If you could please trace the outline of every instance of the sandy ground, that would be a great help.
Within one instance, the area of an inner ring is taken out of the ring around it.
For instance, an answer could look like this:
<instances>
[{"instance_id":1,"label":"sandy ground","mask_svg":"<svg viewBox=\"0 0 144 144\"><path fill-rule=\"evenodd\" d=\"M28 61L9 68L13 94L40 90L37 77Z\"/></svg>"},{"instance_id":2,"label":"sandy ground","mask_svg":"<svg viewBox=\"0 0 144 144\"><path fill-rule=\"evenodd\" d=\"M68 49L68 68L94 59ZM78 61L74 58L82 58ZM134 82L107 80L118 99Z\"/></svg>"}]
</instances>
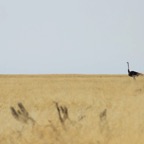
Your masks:
<instances>
[{"instance_id":1,"label":"sandy ground","mask_svg":"<svg viewBox=\"0 0 144 144\"><path fill-rule=\"evenodd\" d=\"M134 80L126 75L0 75L0 122L1 126L0 131L0 144L143 144L144 142L144 77L139 77L135 80Z\"/></svg>"}]
</instances>

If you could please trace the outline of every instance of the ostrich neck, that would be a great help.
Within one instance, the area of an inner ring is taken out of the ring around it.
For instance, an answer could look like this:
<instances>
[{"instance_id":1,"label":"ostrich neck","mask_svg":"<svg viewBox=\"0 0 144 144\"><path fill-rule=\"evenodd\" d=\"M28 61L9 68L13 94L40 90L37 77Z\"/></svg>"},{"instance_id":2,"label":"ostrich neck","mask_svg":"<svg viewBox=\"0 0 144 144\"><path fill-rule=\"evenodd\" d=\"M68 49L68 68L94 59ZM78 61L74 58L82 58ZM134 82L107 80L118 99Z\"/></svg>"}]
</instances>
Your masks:
<instances>
[{"instance_id":1,"label":"ostrich neck","mask_svg":"<svg viewBox=\"0 0 144 144\"><path fill-rule=\"evenodd\" d=\"M128 72L130 72L129 67L129 63L127 63L128 67Z\"/></svg>"}]
</instances>

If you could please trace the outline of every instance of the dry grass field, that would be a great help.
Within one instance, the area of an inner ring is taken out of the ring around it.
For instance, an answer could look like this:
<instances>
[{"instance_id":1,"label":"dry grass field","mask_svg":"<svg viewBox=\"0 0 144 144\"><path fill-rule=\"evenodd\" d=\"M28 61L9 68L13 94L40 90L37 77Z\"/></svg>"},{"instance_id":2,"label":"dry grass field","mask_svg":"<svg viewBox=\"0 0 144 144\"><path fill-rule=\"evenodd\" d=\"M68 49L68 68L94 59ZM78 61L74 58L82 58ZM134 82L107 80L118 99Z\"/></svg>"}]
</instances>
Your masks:
<instances>
[{"instance_id":1,"label":"dry grass field","mask_svg":"<svg viewBox=\"0 0 144 144\"><path fill-rule=\"evenodd\" d=\"M144 142L144 77L139 77L135 80L134 80L126 75L0 75L0 140L0 144L143 144Z\"/></svg>"}]
</instances>

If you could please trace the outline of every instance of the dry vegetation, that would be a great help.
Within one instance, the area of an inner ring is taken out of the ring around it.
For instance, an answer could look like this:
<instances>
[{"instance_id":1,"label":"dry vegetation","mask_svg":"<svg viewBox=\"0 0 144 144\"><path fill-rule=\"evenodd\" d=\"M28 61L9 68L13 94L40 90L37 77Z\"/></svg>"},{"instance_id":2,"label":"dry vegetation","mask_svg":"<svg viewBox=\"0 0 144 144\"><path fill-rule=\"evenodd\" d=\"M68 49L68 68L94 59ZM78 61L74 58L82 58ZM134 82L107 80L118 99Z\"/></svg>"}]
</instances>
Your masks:
<instances>
[{"instance_id":1,"label":"dry vegetation","mask_svg":"<svg viewBox=\"0 0 144 144\"><path fill-rule=\"evenodd\" d=\"M144 140L144 77L139 77L135 80L125 75L0 75L0 121L1 125L0 132L0 144L143 144Z\"/></svg>"}]
</instances>

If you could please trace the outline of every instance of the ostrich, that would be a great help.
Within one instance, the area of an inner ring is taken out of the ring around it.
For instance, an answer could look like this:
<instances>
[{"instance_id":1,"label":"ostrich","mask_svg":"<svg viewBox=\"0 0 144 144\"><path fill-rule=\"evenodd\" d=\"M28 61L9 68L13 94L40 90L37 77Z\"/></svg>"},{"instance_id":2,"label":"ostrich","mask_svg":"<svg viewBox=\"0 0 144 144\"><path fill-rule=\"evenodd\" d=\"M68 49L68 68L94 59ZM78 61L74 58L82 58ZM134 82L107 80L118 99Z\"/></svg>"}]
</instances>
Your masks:
<instances>
[{"instance_id":1,"label":"ostrich","mask_svg":"<svg viewBox=\"0 0 144 144\"><path fill-rule=\"evenodd\" d=\"M129 68L129 62L127 62L128 68L128 74L129 76L134 78L134 80L136 76L142 75L144 75L140 73L135 71L130 71Z\"/></svg>"}]
</instances>

